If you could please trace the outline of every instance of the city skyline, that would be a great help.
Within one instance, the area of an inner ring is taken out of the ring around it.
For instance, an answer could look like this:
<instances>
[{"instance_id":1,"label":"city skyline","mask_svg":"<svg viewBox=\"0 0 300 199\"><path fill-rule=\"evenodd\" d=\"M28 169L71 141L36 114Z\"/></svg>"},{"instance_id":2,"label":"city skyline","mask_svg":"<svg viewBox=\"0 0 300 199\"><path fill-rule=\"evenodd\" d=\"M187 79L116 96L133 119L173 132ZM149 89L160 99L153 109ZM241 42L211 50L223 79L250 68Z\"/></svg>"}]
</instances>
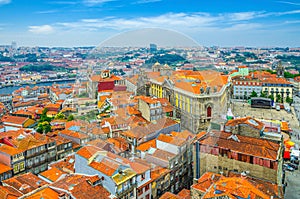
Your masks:
<instances>
[{"instance_id":1,"label":"city skyline","mask_svg":"<svg viewBox=\"0 0 300 199\"><path fill-rule=\"evenodd\" d=\"M196 41L199 45L210 46L241 46L264 47L299 47L300 22L299 18L300 12L300 3L293 1L248 1L215 1L211 2L191 1L184 3L179 0L131 0L127 1L115 0L99 0L55 1L45 0L41 1L33 0L29 1L13 0L0 0L0 44L9 44L14 40L21 46L96 46L107 39L124 32L148 28L159 28L179 32Z\"/></svg>"}]
</instances>

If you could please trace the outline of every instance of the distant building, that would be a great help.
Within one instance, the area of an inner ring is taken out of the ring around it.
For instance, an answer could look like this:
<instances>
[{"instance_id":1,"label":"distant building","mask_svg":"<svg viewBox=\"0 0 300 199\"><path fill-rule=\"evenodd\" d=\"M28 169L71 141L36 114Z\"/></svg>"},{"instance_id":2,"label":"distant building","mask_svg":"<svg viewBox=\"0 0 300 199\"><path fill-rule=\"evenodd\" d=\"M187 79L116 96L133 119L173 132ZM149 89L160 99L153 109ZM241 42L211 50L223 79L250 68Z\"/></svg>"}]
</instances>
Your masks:
<instances>
[{"instance_id":1,"label":"distant building","mask_svg":"<svg viewBox=\"0 0 300 199\"><path fill-rule=\"evenodd\" d=\"M284 66L283 66L281 61L279 61L276 68L276 73L278 77L284 77L284 70L285 70Z\"/></svg>"},{"instance_id":2,"label":"distant building","mask_svg":"<svg viewBox=\"0 0 300 199\"><path fill-rule=\"evenodd\" d=\"M258 97L262 91L262 83L258 81L248 81L244 79L238 79L233 82L233 98L238 99L246 99L250 97L253 91L257 93Z\"/></svg>"},{"instance_id":3,"label":"distant building","mask_svg":"<svg viewBox=\"0 0 300 199\"><path fill-rule=\"evenodd\" d=\"M150 52L152 53L157 51L157 45L155 44L150 44Z\"/></svg>"},{"instance_id":4,"label":"distant building","mask_svg":"<svg viewBox=\"0 0 300 199\"><path fill-rule=\"evenodd\" d=\"M88 81L87 89L88 91L89 97L94 99L96 98L99 91L112 90L114 89L116 85L123 85L125 84L121 77L116 76L111 73L110 72L109 70L105 70L100 72L102 73L99 75L93 75L89 76Z\"/></svg>"},{"instance_id":5,"label":"distant building","mask_svg":"<svg viewBox=\"0 0 300 199\"><path fill-rule=\"evenodd\" d=\"M280 77L276 77L276 75L263 71L257 71L253 72L247 76L235 76L232 81L233 83L233 98L238 99L249 99L253 91L256 92L258 97L259 97L262 93L266 95L266 97L273 96L274 100L276 101L278 97L279 97L284 100L288 97L292 98L293 94L293 84L285 79L285 78Z\"/></svg>"}]
</instances>

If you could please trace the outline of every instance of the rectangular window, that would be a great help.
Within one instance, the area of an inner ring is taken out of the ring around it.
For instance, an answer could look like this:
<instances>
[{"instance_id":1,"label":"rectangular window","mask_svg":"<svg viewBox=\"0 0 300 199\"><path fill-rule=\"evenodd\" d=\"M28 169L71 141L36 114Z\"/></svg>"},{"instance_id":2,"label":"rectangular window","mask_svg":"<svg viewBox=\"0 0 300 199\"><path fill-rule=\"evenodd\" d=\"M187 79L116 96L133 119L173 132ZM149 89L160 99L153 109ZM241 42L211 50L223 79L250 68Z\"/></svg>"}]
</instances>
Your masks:
<instances>
[{"instance_id":1,"label":"rectangular window","mask_svg":"<svg viewBox=\"0 0 300 199\"><path fill-rule=\"evenodd\" d=\"M24 162L21 162L20 165L20 171L23 171L25 169L25 165Z\"/></svg>"},{"instance_id":2,"label":"rectangular window","mask_svg":"<svg viewBox=\"0 0 300 199\"><path fill-rule=\"evenodd\" d=\"M18 173L19 171L19 165L17 164L16 163L13 167L14 173Z\"/></svg>"},{"instance_id":3,"label":"rectangular window","mask_svg":"<svg viewBox=\"0 0 300 199\"><path fill-rule=\"evenodd\" d=\"M145 174L142 174L141 176L141 180L142 182L145 178Z\"/></svg>"},{"instance_id":4,"label":"rectangular window","mask_svg":"<svg viewBox=\"0 0 300 199\"><path fill-rule=\"evenodd\" d=\"M145 192L149 190L150 186L149 184L145 186Z\"/></svg>"}]
</instances>

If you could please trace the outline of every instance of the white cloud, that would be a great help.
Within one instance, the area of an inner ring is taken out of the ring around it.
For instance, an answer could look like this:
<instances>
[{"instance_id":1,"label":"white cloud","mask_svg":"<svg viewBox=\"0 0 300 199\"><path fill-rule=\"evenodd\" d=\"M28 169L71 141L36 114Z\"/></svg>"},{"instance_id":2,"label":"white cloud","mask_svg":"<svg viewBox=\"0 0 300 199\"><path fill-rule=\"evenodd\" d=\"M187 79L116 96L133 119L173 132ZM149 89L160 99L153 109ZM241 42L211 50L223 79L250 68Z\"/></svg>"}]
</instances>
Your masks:
<instances>
[{"instance_id":1,"label":"white cloud","mask_svg":"<svg viewBox=\"0 0 300 199\"><path fill-rule=\"evenodd\" d=\"M234 31L235 30L239 30L239 28L248 30L263 27L258 24L259 23L247 22L260 14L262 12L249 12L245 13L241 12L243 13L238 13L213 15L206 13L194 13L190 14L186 13L169 13L157 16L151 17L123 18L109 17L105 18L93 19L83 19L76 22L60 23L54 24L58 26L63 29L70 30L91 30L110 29L119 31L123 31L142 28L156 27L157 28L163 28L181 31L184 30L194 31L211 30L221 30L225 29Z\"/></svg>"},{"instance_id":2,"label":"white cloud","mask_svg":"<svg viewBox=\"0 0 300 199\"><path fill-rule=\"evenodd\" d=\"M137 4L143 4L150 3L159 2L163 0L140 0L134 3Z\"/></svg>"},{"instance_id":3,"label":"white cloud","mask_svg":"<svg viewBox=\"0 0 300 199\"><path fill-rule=\"evenodd\" d=\"M279 3L287 4L291 5L295 5L300 6L300 3L291 2L287 1L276 1Z\"/></svg>"},{"instance_id":4,"label":"white cloud","mask_svg":"<svg viewBox=\"0 0 300 199\"><path fill-rule=\"evenodd\" d=\"M123 18L113 17L82 19L77 21L63 22L58 22L54 24L41 26L31 26L30 32L43 33L53 32L54 28L57 32L68 31L98 32L109 31L116 32L147 28L161 28L180 31L181 32L197 33L203 31L209 32L218 31L224 31L241 32L244 30L261 30L273 25L269 23L268 18L277 16L297 14L300 13L300 10L290 10L292 11L278 12L274 12L254 11L250 12L228 13L213 14L207 13L168 13L156 16L148 17ZM88 0L91 2L103 2L106 0ZM263 18L267 19L265 23L263 20L257 21L255 19L263 19ZM277 23L272 26L278 26Z\"/></svg>"},{"instance_id":5,"label":"white cloud","mask_svg":"<svg viewBox=\"0 0 300 199\"><path fill-rule=\"evenodd\" d=\"M79 3L76 1L52 1L48 3L50 3L50 4L65 5L74 5Z\"/></svg>"},{"instance_id":6,"label":"white cloud","mask_svg":"<svg viewBox=\"0 0 300 199\"><path fill-rule=\"evenodd\" d=\"M49 14L56 13L59 11L57 10L46 10L42 11L38 11L35 13L40 14Z\"/></svg>"},{"instance_id":7,"label":"white cloud","mask_svg":"<svg viewBox=\"0 0 300 199\"><path fill-rule=\"evenodd\" d=\"M264 12L258 12L252 11L254 12L248 12L232 13L228 14L229 19L235 21L239 21L250 20L256 18L261 17Z\"/></svg>"},{"instance_id":8,"label":"white cloud","mask_svg":"<svg viewBox=\"0 0 300 199\"><path fill-rule=\"evenodd\" d=\"M0 5L9 4L11 1L12 0L0 0Z\"/></svg>"},{"instance_id":9,"label":"white cloud","mask_svg":"<svg viewBox=\"0 0 300 199\"><path fill-rule=\"evenodd\" d=\"M116 1L114 0L83 0L83 3L88 6L92 6L102 4L107 2Z\"/></svg>"},{"instance_id":10,"label":"white cloud","mask_svg":"<svg viewBox=\"0 0 300 199\"><path fill-rule=\"evenodd\" d=\"M29 26L28 29L29 27L29 32L31 32L37 34L49 34L54 32L54 28L50 25L42 25L40 26Z\"/></svg>"},{"instance_id":11,"label":"white cloud","mask_svg":"<svg viewBox=\"0 0 300 199\"><path fill-rule=\"evenodd\" d=\"M251 30L259 28L263 27L261 26L263 25L256 23L239 23L241 24L236 24L230 27L228 27L221 30L226 31L240 31Z\"/></svg>"}]
</instances>

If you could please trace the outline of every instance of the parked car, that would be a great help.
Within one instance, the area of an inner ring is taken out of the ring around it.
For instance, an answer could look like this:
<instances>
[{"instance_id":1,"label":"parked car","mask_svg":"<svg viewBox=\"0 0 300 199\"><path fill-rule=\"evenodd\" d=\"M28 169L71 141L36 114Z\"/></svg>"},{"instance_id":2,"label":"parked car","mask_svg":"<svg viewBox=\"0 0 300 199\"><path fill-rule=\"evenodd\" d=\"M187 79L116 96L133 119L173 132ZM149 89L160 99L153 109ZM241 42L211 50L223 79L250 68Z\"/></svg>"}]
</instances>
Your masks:
<instances>
[{"instance_id":1,"label":"parked car","mask_svg":"<svg viewBox=\"0 0 300 199\"><path fill-rule=\"evenodd\" d=\"M295 169L287 164L283 164L283 169L289 171L294 171Z\"/></svg>"},{"instance_id":2,"label":"parked car","mask_svg":"<svg viewBox=\"0 0 300 199\"><path fill-rule=\"evenodd\" d=\"M298 170L298 165L293 163L289 163L287 164L293 168L293 169Z\"/></svg>"},{"instance_id":3,"label":"parked car","mask_svg":"<svg viewBox=\"0 0 300 199\"><path fill-rule=\"evenodd\" d=\"M290 162L295 164L299 165L299 162L298 157L292 155L290 159Z\"/></svg>"}]
</instances>

